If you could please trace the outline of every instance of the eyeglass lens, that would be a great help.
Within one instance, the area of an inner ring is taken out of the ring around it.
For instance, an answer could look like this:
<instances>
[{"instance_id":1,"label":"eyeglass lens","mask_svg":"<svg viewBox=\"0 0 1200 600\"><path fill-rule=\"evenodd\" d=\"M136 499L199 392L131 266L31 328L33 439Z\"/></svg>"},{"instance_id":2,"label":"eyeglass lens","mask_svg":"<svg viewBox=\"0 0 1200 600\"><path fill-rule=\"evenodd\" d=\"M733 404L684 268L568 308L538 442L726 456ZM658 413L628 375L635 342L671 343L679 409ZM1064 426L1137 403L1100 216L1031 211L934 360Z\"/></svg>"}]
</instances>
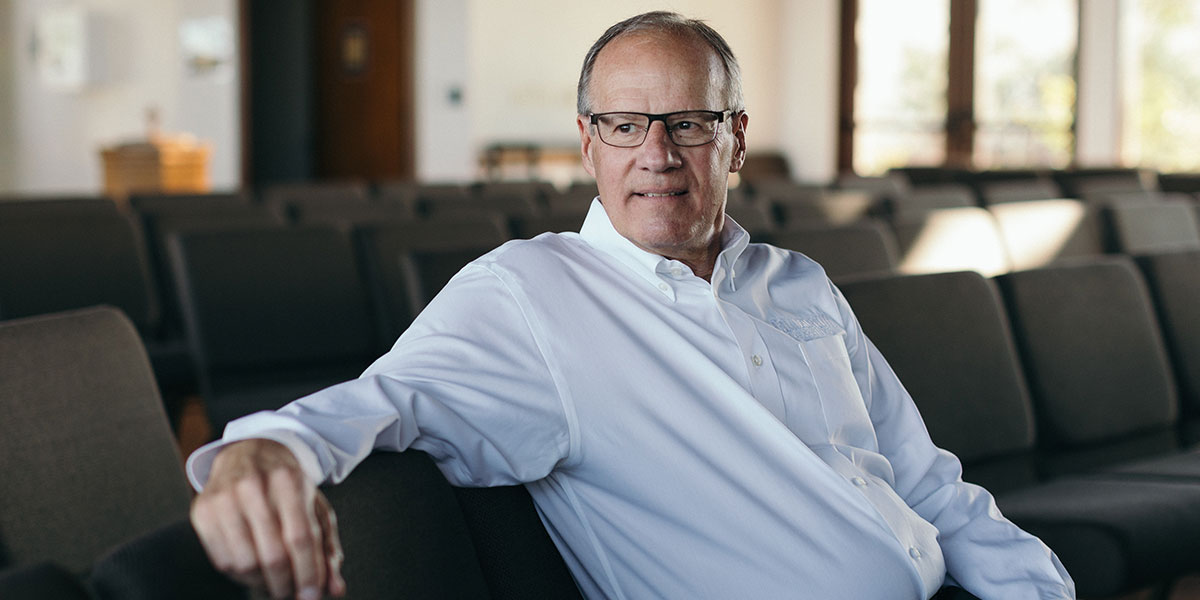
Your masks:
<instances>
[{"instance_id":1,"label":"eyeglass lens","mask_svg":"<svg viewBox=\"0 0 1200 600\"><path fill-rule=\"evenodd\" d=\"M691 111L668 114L662 117L670 139L679 146L696 146L710 143L715 137L720 121L721 114L707 111ZM636 113L607 113L596 116L597 126L601 140L611 145L622 147L635 147L641 145L645 139L651 124L651 119L648 115Z\"/></svg>"}]
</instances>

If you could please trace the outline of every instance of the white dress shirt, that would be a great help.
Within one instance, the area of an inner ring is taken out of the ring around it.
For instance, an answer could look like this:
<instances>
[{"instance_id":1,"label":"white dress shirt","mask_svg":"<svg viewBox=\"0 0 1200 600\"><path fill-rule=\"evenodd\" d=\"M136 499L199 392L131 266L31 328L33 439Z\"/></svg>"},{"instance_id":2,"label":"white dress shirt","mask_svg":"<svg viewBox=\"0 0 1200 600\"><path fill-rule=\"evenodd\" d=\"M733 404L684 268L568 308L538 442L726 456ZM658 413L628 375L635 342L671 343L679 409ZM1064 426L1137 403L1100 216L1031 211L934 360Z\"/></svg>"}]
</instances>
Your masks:
<instances>
[{"instance_id":1,"label":"white dress shirt","mask_svg":"<svg viewBox=\"0 0 1200 600\"><path fill-rule=\"evenodd\" d=\"M450 482L468 487L525 483L545 524L586 598L704 598L927 599L949 580L985 599L1074 598L1074 583L1047 547L1003 518L985 489L962 482L958 459L932 444L914 404L819 265L800 254L750 242L745 231L728 218L711 284L693 274L685 264L640 250L615 230L599 202L594 202L580 233L544 234L532 240L510 242L462 269L398 340L362 377L303 398L278 411L247 416L228 425L223 440L190 456L189 475L199 489L220 443L252 437L276 439L291 448L313 481L340 481L374 449L420 449L433 456Z\"/></svg>"}]
</instances>

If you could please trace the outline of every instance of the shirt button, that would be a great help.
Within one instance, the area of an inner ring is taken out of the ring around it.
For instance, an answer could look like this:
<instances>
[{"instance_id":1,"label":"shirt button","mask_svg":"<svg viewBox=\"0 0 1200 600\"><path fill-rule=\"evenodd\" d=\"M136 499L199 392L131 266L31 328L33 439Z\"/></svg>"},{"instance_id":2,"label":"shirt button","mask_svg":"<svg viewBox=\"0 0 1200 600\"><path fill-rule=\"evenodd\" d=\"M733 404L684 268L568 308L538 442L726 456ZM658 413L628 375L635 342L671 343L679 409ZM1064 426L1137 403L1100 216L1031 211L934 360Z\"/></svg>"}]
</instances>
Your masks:
<instances>
[{"instance_id":1,"label":"shirt button","mask_svg":"<svg viewBox=\"0 0 1200 600\"><path fill-rule=\"evenodd\" d=\"M665 283L660 283L658 287L661 291L665 292L669 290L669 286Z\"/></svg>"},{"instance_id":2,"label":"shirt button","mask_svg":"<svg viewBox=\"0 0 1200 600\"><path fill-rule=\"evenodd\" d=\"M864 487L867 485L867 481L860 477L855 477L851 479L853 484L860 487Z\"/></svg>"},{"instance_id":3,"label":"shirt button","mask_svg":"<svg viewBox=\"0 0 1200 600\"><path fill-rule=\"evenodd\" d=\"M923 556L921 552L917 547L910 547L909 552L910 556L914 559L919 559Z\"/></svg>"},{"instance_id":4,"label":"shirt button","mask_svg":"<svg viewBox=\"0 0 1200 600\"><path fill-rule=\"evenodd\" d=\"M677 277L681 276L683 272L681 268L679 267L673 267L670 271L673 276Z\"/></svg>"},{"instance_id":5,"label":"shirt button","mask_svg":"<svg viewBox=\"0 0 1200 600\"><path fill-rule=\"evenodd\" d=\"M762 357L756 354L752 356L752 362L754 366L758 367L762 365L763 363Z\"/></svg>"}]
</instances>

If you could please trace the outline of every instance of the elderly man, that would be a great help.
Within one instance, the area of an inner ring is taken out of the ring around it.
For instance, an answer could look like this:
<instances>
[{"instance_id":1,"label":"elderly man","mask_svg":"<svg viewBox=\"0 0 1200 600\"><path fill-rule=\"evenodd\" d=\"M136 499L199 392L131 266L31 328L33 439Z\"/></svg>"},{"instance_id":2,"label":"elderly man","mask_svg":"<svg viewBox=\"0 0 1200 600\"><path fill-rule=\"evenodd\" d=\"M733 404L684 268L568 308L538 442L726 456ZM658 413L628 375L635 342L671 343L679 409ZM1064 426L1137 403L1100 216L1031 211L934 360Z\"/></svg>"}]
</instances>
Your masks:
<instances>
[{"instance_id":1,"label":"elderly man","mask_svg":"<svg viewBox=\"0 0 1200 600\"><path fill-rule=\"evenodd\" d=\"M468 487L524 483L584 595L589 598L928 598L950 583L985 598L1072 598L1073 582L1047 547L1002 518L986 490L961 482L959 461L932 444L911 400L819 266L802 255L750 242L747 233L724 214L727 178L744 163L747 125L737 64L726 42L707 25L667 13L647 13L615 25L589 50L580 79L578 121L583 162L600 189L580 233L550 234L506 244L463 269L384 356L359 378L299 400L275 412L252 415L231 423L221 441L196 452L188 467L199 494L191 517L215 565L279 597L343 593L335 520L315 484L341 480L371 451L416 448L432 454L451 483Z\"/></svg>"}]
</instances>

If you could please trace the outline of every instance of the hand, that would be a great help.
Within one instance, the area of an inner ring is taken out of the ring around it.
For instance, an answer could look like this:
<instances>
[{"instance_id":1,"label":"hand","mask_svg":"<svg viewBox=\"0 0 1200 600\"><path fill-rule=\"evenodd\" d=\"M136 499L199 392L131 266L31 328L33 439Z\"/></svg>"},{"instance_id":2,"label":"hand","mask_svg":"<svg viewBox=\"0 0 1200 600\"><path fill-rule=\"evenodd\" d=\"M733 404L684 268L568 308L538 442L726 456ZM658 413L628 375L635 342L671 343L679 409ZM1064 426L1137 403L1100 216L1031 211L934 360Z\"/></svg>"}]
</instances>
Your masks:
<instances>
[{"instance_id":1,"label":"hand","mask_svg":"<svg viewBox=\"0 0 1200 600\"><path fill-rule=\"evenodd\" d=\"M208 482L191 506L191 521L211 561L216 568L240 583L267 592L275 599L319 600L325 593L338 598L345 594L346 585L340 571L343 556L333 510L315 485L308 481L293 454L284 446L274 441L257 439L236 442L222 449L214 460Z\"/></svg>"}]
</instances>

